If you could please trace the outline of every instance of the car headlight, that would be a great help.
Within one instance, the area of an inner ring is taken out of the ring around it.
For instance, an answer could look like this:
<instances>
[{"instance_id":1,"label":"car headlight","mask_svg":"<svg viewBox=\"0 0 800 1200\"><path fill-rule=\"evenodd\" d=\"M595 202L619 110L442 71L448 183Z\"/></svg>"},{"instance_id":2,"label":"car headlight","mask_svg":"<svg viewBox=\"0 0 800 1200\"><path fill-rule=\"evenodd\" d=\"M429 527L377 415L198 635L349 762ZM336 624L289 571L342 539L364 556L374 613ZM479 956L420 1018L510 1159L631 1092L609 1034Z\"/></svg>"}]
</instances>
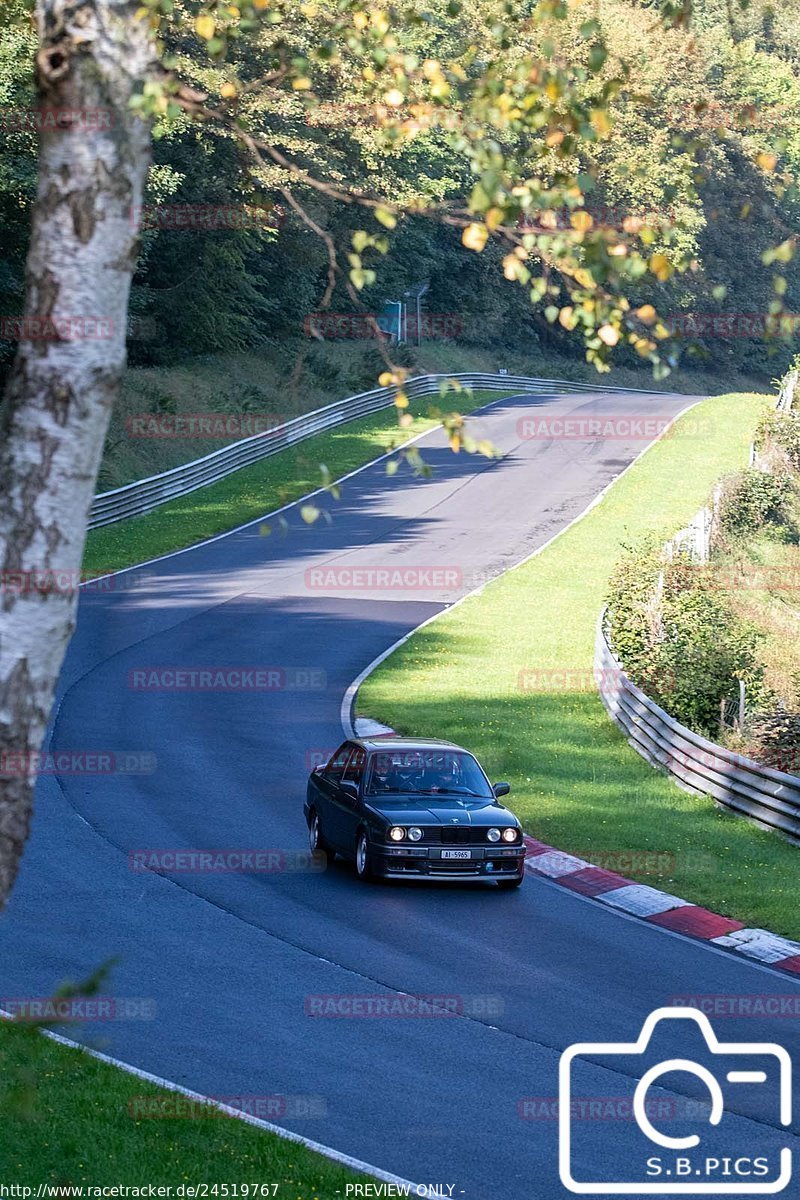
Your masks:
<instances>
[{"instance_id":1,"label":"car headlight","mask_svg":"<svg viewBox=\"0 0 800 1200\"><path fill-rule=\"evenodd\" d=\"M408 831L408 836L411 841L416 842L420 841L423 836L422 830L418 827L410 827Z\"/></svg>"},{"instance_id":2,"label":"car headlight","mask_svg":"<svg viewBox=\"0 0 800 1200\"><path fill-rule=\"evenodd\" d=\"M517 829L512 827L506 827L502 833L502 839L506 842L513 842L517 840Z\"/></svg>"},{"instance_id":3,"label":"car headlight","mask_svg":"<svg viewBox=\"0 0 800 1200\"><path fill-rule=\"evenodd\" d=\"M500 829L495 828L490 828L487 833L487 837L489 841L495 843L499 841L501 837Z\"/></svg>"},{"instance_id":4,"label":"car headlight","mask_svg":"<svg viewBox=\"0 0 800 1200\"><path fill-rule=\"evenodd\" d=\"M401 841L405 836L405 828L396 826L389 829L389 838L394 841Z\"/></svg>"}]
</instances>

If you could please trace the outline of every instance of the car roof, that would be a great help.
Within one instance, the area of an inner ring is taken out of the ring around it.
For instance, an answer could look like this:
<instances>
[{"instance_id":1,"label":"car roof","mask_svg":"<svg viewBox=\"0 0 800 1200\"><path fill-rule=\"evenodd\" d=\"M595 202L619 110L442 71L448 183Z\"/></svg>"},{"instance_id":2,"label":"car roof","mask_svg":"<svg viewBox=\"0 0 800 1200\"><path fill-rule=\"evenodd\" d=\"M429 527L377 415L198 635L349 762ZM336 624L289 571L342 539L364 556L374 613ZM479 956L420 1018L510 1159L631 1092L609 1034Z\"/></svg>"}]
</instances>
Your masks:
<instances>
[{"instance_id":1,"label":"car roof","mask_svg":"<svg viewBox=\"0 0 800 1200\"><path fill-rule=\"evenodd\" d=\"M368 751L400 749L418 749L422 750L433 747L449 749L469 753L460 746L452 742L443 739L402 737L394 734L379 734L370 736L358 737L351 740Z\"/></svg>"}]
</instances>

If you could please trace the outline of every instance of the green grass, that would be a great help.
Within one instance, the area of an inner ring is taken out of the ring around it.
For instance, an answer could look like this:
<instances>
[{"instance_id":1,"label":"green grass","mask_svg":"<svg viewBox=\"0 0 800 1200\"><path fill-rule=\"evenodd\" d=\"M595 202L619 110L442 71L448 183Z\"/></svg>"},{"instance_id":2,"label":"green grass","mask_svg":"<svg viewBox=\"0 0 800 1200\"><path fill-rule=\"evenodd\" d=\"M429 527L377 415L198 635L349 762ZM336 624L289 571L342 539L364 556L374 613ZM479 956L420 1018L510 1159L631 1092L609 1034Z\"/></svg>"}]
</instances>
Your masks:
<instances>
[{"instance_id":1,"label":"green grass","mask_svg":"<svg viewBox=\"0 0 800 1200\"><path fill-rule=\"evenodd\" d=\"M365 417L319 435L238 472L213 485L166 504L148 514L89 532L84 557L84 571L91 575L120 569L188 546L245 523L296 500L321 486L320 464L325 464L335 480L391 449L399 439L409 439L437 424L427 414L431 405L437 403L436 396L413 402L408 411L415 417L412 425L400 434L394 407ZM473 407L502 398L502 392L477 392L473 392L468 406ZM446 406L457 408L459 397L452 393Z\"/></svg>"},{"instance_id":2,"label":"green grass","mask_svg":"<svg viewBox=\"0 0 800 1200\"><path fill-rule=\"evenodd\" d=\"M512 781L512 805L530 834L565 850L614 866L616 852L655 851L664 854L651 873L625 865L620 872L747 922L800 938L800 912L797 905L798 849L713 805L713 801L687 794L635 753L603 710L591 679L595 628L610 571L623 544L654 528L667 537L703 506L718 476L746 464L753 429L767 398L749 394L713 397L681 419L674 432L651 448L591 512L541 554L496 581L413 636L364 682L357 709L407 734L449 737L474 749L494 778ZM562 683L525 691L519 684L553 669L573 671Z\"/></svg>"},{"instance_id":3,"label":"green grass","mask_svg":"<svg viewBox=\"0 0 800 1200\"><path fill-rule=\"evenodd\" d=\"M337 1191L344 1195L345 1184L366 1179L300 1146L231 1118L208 1115L209 1110L97 1060L82 1051L60 1045L28 1029L10 1028L0 1021L0 1183L31 1186L46 1183L64 1185L218 1183L278 1184L277 1200L337 1200ZM143 1096L149 1098L147 1112L161 1112L161 1102L182 1104L182 1117L140 1116Z\"/></svg>"}]
</instances>

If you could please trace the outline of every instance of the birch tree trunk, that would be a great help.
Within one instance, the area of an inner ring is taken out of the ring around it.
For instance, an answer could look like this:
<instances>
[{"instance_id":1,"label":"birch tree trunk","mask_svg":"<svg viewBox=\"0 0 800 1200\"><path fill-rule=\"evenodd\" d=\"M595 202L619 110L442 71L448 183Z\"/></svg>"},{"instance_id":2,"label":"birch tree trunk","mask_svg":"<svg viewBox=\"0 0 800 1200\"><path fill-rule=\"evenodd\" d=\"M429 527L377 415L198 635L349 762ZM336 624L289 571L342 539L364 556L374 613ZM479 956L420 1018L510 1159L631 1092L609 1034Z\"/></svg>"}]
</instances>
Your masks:
<instances>
[{"instance_id":1,"label":"birch tree trunk","mask_svg":"<svg viewBox=\"0 0 800 1200\"><path fill-rule=\"evenodd\" d=\"M135 18L137 4L106 0L38 0L37 17L40 46L36 64L41 123L38 187L26 273L25 315L18 331L19 346L0 412L0 908L13 885L29 830L37 761L59 671L74 624L85 533L108 422L124 365L128 296L135 263L137 234L132 215L139 212L149 159L149 129L128 107L155 63L147 21Z\"/></svg>"}]
</instances>

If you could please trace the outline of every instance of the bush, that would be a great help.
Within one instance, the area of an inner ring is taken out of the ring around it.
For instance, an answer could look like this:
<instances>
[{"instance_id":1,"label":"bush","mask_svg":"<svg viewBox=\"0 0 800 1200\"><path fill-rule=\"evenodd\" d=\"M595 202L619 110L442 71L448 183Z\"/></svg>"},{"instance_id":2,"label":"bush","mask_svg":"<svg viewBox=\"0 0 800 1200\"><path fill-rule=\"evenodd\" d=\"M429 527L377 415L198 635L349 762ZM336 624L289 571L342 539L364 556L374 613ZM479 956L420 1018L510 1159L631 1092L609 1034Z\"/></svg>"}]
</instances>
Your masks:
<instances>
[{"instance_id":1,"label":"bush","mask_svg":"<svg viewBox=\"0 0 800 1200\"><path fill-rule=\"evenodd\" d=\"M710 576L685 559L662 560L650 540L642 546L628 549L612 575L608 596L610 640L619 659L631 679L674 718L700 733L715 736L719 731L722 702L731 708L738 703L739 681L744 679L750 704L757 703L763 694L763 667L757 658L758 630L736 616Z\"/></svg>"},{"instance_id":2,"label":"bush","mask_svg":"<svg viewBox=\"0 0 800 1200\"><path fill-rule=\"evenodd\" d=\"M748 753L759 761L778 770L794 774L800 774L800 712L777 711L772 713L758 715L750 724L754 742L748 748Z\"/></svg>"},{"instance_id":3,"label":"bush","mask_svg":"<svg viewBox=\"0 0 800 1200\"><path fill-rule=\"evenodd\" d=\"M718 513L720 525L723 532L735 536L743 536L757 531L766 525L784 525L788 519L788 504L792 491L792 478L786 473L769 473L753 468L748 468L722 478Z\"/></svg>"},{"instance_id":4,"label":"bush","mask_svg":"<svg viewBox=\"0 0 800 1200\"><path fill-rule=\"evenodd\" d=\"M769 410L761 419L757 428L755 442L757 449L762 450L774 445L782 450L787 458L792 470L800 472L800 407L785 411Z\"/></svg>"}]
</instances>

